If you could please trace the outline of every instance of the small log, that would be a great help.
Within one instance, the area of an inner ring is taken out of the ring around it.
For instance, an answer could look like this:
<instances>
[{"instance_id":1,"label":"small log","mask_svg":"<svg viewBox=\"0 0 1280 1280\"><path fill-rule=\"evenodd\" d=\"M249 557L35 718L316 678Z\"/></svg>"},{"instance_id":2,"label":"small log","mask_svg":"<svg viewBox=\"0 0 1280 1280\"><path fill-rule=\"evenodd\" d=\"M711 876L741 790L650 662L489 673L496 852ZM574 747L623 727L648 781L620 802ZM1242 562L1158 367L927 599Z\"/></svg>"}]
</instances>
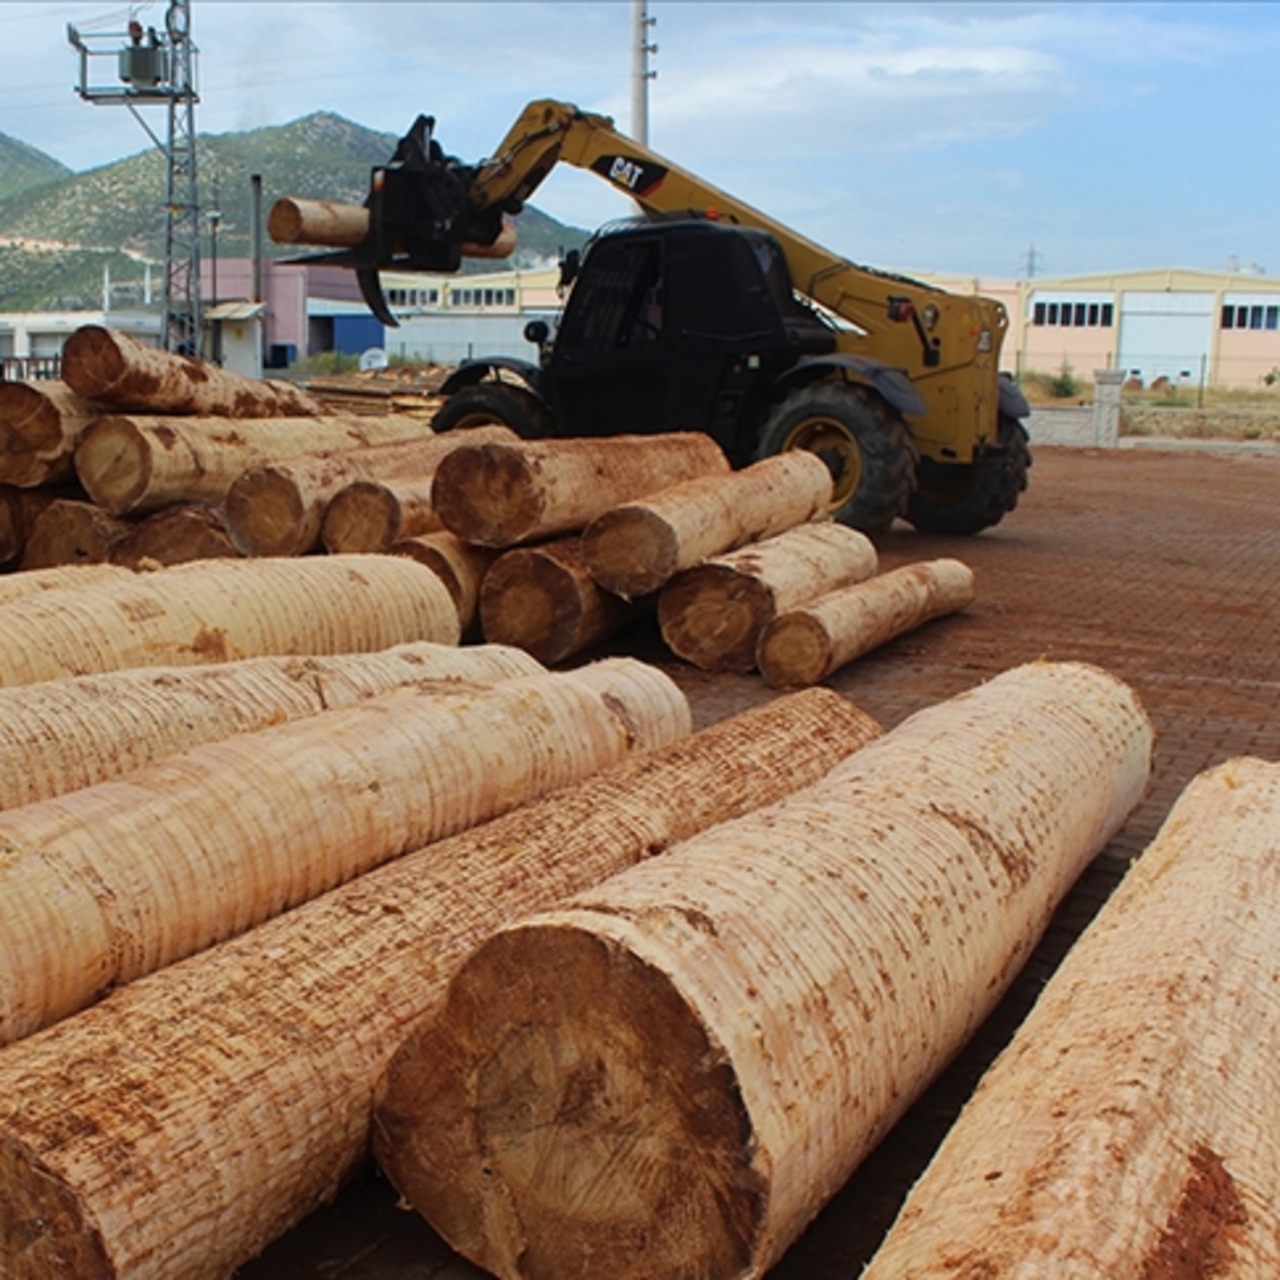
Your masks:
<instances>
[{"instance_id":1,"label":"small log","mask_svg":"<svg viewBox=\"0 0 1280 1280\"><path fill-rule=\"evenodd\" d=\"M876 549L866 536L840 523L806 524L770 539L707 561L674 577L659 594L658 615L662 636L674 653L705 670L747 672L755 666L757 644L762 630L778 615L840 587L871 577L877 569Z\"/></svg>"},{"instance_id":2,"label":"small log","mask_svg":"<svg viewBox=\"0 0 1280 1280\"><path fill-rule=\"evenodd\" d=\"M50 503L33 522L22 555L22 568L28 570L78 564L99 564L111 562L113 549L130 533L130 525L114 517L93 503L78 500L62 499Z\"/></svg>"},{"instance_id":3,"label":"small log","mask_svg":"<svg viewBox=\"0 0 1280 1280\"><path fill-rule=\"evenodd\" d=\"M374 651L418 639L457 644L460 629L451 596L435 574L402 557L345 556L291 560L203 560L141 574L112 566L115 575L82 588L39 592L4 606L0 619L0 687L134 667L211 663L270 654L314 654Z\"/></svg>"},{"instance_id":4,"label":"small log","mask_svg":"<svg viewBox=\"0 0 1280 1280\"><path fill-rule=\"evenodd\" d=\"M863 1276L868 1280L930 1280L959 1276L1236 1278L1280 1276L1280 1218L1276 1197L1276 1142L1280 1103L1274 1081L1280 1041L1275 1002L1280 956L1280 764L1238 757L1196 777L1181 795L1158 834L1063 961L947 1136Z\"/></svg>"},{"instance_id":5,"label":"small log","mask_svg":"<svg viewBox=\"0 0 1280 1280\"><path fill-rule=\"evenodd\" d=\"M690 477L728 473L729 464L712 438L692 432L651 436L623 436L478 445L457 450L439 466L432 501L444 527L471 543L502 548L579 530L612 507L656 492Z\"/></svg>"},{"instance_id":6,"label":"small log","mask_svg":"<svg viewBox=\"0 0 1280 1280\"><path fill-rule=\"evenodd\" d=\"M594 520L584 532L584 551L591 574L604 589L628 599L656 591L674 575L710 557L778 534L823 515L831 503L832 482L829 470L816 454L798 450L770 457L740 471L682 482L648 498L617 507Z\"/></svg>"},{"instance_id":7,"label":"small log","mask_svg":"<svg viewBox=\"0 0 1280 1280\"><path fill-rule=\"evenodd\" d=\"M50 504L72 494L56 489L26 489L0 483L0 567L20 560L35 521Z\"/></svg>"},{"instance_id":8,"label":"small log","mask_svg":"<svg viewBox=\"0 0 1280 1280\"><path fill-rule=\"evenodd\" d=\"M444 679L486 683L539 673L541 664L518 649L488 645L460 647L423 642L372 653L306 657L268 657L207 666L147 668L0 689L0 809L12 809L127 774L199 745L359 702L403 686Z\"/></svg>"},{"instance_id":9,"label":"small log","mask_svg":"<svg viewBox=\"0 0 1280 1280\"><path fill-rule=\"evenodd\" d=\"M390 554L409 556L436 572L448 589L457 607L463 633L467 632L477 618L481 585L487 571L500 553L493 549L471 546L447 531L438 531L403 540L389 547Z\"/></svg>"},{"instance_id":10,"label":"small log","mask_svg":"<svg viewBox=\"0 0 1280 1280\"><path fill-rule=\"evenodd\" d=\"M958 560L944 559L904 566L892 572L827 593L810 602L779 614L764 628L757 645L757 664L765 681L775 688L796 688L815 683L874 648L926 622L964 608L976 598L973 570Z\"/></svg>"},{"instance_id":11,"label":"small log","mask_svg":"<svg viewBox=\"0 0 1280 1280\"><path fill-rule=\"evenodd\" d=\"M46 592L59 592L93 587L105 582L129 582L135 575L131 569L104 562L64 565L51 568L22 571L0 575L0 607L34 597Z\"/></svg>"},{"instance_id":12,"label":"small log","mask_svg":"<svg viewBox=\"0 0 1280 1280\"><path fill-rule=\"evenodd\" d=\"M134 524L122 539L110 549L111 562L137 568L145 564L165 566L206 559L239 557L231 540L222 508L209 503L180 503L160 510Z\"/></svg>"},{"instance_id":13,"label":"small log","mask_svg":"<svg viewBox=\"0 0 1280 1280\"><path fill-rule=\"evenodd\" d=\"M246 470L231 484L226 497L227 518L233 542L246 556L298 556L318 545L324 514L331 499L352 480L380 481L408 477L428 482L444 458L464 444L462 434L436 436L423 427L421 437L371 448L272 462ZM496 424L465 433L468 438L507 440L516 438L508 428Z\"/></svg>"},{"instance_id":14,"label":"small log","mask_svg":"<svg viewBox=\"0 0 1280 1280\"><path fill-rule=\"evenodd\" d=\"M562 661L625 627L639 617L643 609L603 590L589 574L580 537L571 537L533 547L512 549L501 554L486 573L480 588L479 613L482 633L488 642L515 645L547 664Z\"/></svg>"},{"instance_id":15,"label":"small log","mask_svg":"<svg viewBox=\"0 0 1280 1280\"><path fill-rule=\"evenodd\" d=\"M451 974L471 950L505 920L554 902L717 822L728 820L816 779L877 731L869 718L827 689L786 697L648 754L633 757L574 787L389 864L214 949L117 991L94 1008L5 1050L0 1061L0 1270L14 1280L45 1280L50 1277L211 1280L225 1276L321 1203L366 1159L375 1082L409 1027L436 1005Z\"/></svg>"},{"instance_id":16,"label":"small log","mask_svg":"<svg viewBox=\"0 0 1280 1280\"><path fill-rule=\"evenodd\" d=\"M66 384L58 381L31 383L0 381L0 482L26 487L54 484L74 477L73 454L78 440L102 408L77 396Z\"/></svg>"},{"instance_id":17,"label":"small log","mask_svg":"<svg viewBox=\"0 0 1280 1280\"><path fill-rule=\"evenodd\" d=\"M348 484L334 494L326 506L320 529L320 541L331 554L385 551L396 542L441 530L442 526L432 504L431 494L433 477L419 480L380 481L358 480Z\"/></svg>"},{"instance_id":18,"label":"small log","mask_svg":"<svg viewBox=\"0 0 1280 1280\"><path fill-rule=\"evenodd\" d=\"M1039 664L1009 672L950 702L922 711L808 788L763 811L713 829L540 915L504 928L458 970L438 1016L413 1033L393 1060L375 1119L376 1153L397 1189L457 1251L503 1280L593 1280L603 1272L619 1280L762 1276L992 1010L1050 919L1054 906L1144 793L1152 743L1151 727L1131 690L1101 671L1082 666Z\"/></svg>"},{"instance_id":19,"label":"small log","mask_svg":"<svg viewBox=\"0 0 1280 1280\"><path fill-rule=\"evenodd\" d=\"M77 328L64 345L61 364L62 378L77 395L124 412L260 418L323 416L325 411L320 402L290 382L258 380L224 370L216 365L149 346L128 334L93 325Z\"/></svg>"},{"instance_id":20,"label":"small log","mask_svg":"<svg viewBox=\"0 0 1280 1280\"><path fill-rule=\"evenodd\" d=\"M196 501L223 503L233 482L248 468L320 453L417 440L429 435L429 426L406 416L367 417L334 415L323 418L264 419L233 421L223 418L153 418L112 415L99 418L81 440L74 457L79 479L93 501L114 515L146 513L174 503Z\"/></svg>"}]
</instances>

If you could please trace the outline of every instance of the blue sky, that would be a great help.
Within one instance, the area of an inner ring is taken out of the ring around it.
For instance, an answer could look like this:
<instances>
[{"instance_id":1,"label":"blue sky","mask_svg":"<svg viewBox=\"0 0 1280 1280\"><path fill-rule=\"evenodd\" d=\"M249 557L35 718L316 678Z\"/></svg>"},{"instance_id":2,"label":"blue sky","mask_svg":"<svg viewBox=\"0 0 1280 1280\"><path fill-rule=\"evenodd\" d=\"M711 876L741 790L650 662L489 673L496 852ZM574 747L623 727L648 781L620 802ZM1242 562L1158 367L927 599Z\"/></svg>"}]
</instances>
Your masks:
<instances>
[{"instance_id":1,"label":"blue sky","mask_svg":"<svg viewBox=\"0 0 1280 1280\"><path fill-rule=\"evenodd\" d=\"M648 0L658 51L650 94L650 144L659 152L852 259L884 267L1008 277L1024 273L1033 244L1037 275L1054 275L1160 266L1226 269L1232 262L1280 276L1280 170L1273 137L1280 99L1280 3L894 3L842 0ZM192 0L193 33L200 52L199 131L215 133L281 122L324 108L374 128L401 134L420 110L434 114L445 149L473 161L493 149L526 100L555 96L611 115L629 128L631 7L628 1L370 0ZM82 170L144 149L147 137L124 108L88 106L73 91L78 65L65 28L122 30L131 10L117 2L0 0L0 129ZM590 227L629 210L600 180L561 168L533 201L565 221ZM144 24L162 26L166 4L133 5Z\"/></svg>"}]
</instances>

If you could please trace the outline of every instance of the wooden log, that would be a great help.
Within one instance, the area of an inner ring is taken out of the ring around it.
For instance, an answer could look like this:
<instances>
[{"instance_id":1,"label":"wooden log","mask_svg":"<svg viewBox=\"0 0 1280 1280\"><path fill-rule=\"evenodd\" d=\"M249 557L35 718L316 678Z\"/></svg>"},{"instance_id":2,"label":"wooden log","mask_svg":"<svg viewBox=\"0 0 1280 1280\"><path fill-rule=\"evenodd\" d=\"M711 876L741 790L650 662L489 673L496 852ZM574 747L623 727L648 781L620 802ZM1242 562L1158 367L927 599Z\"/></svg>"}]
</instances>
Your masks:
<instances>
[{"instance_id":1,"label":"wooden log","mask_svg":"<svg viewBox=\"0 0 1280 1280\"><path fill-rule=\"evenodd\" d=\"M612 507L655 492L692 477L727 473L730 466L712 438L692 432L662 435L528 441L508 444L487 444L456 450L437 469L432 501L445 527L471 543L502 548L579 530Z\"/></svg>"},{"instance_id":2,"label":"wooden log","mask_svg":"<svg viewBox=\"0 0 1280 1280\"><path fill-rule=\"evenodd\" d=\"M6 484L0 484L0 566L6 566L20 560L35 521L51 503L72 495L57 489L25 489Z\"/></svg>"},{"instance_id":3,"label":"wooden log","mask_svg":"<svg viewBox=\"0 0 1280 1280\"><path fill-rule=\"evenodd\" d=\"M675 685L658 670L619 658L602 671L524 677L489 686L451 684L399 689L362 703L194 748L129 775L0 814L0 960L6 979L0 998L0 1044L10 1043L85 1007L108 991L232 936L401 854L500 814L651 744L641 734L660 726L657 744L690 731L688 707Z\"/></svg>"},{"instance_id":4,"label":"wooden log","mask_svg":"<svg viewBox=\"0 0 1280 1280\"><path fill-rule=\"evenodd\" d=\"M136 575L128 568L107 563L66 565L43 569L22 571L0 575L0 607L46 592L85 588L107 582L129 582Z\"/></svg>"},{"instance_id":5,"label":"wooden log","mask_svg":"<svg viewBox=\"0 0 1280 1280\"><path fill-rule=\"evenodd\" d=\"M62 378L78 396L126 412L232 417L237 419L324 416L321 403L291 382L258 380L224 370L216 365L149 346L128 334L94 325L77 328L64 345L61 364Z\"/></svg>"},{"instance_id":6,"label":"wooden log","mask_svg":"<svg viewBox=\"0 0 1280 1280\"><path fill-rule=\"evenodd\" d=\"M444 458L464 444L463 434L434 436L424 427L422 437L377 447L272 462L245 470L229 488L226 498L227 515L233 543L246 555L299 555L318 545L326 507L339 490L354 480L385 480L405 477L422 478L429 481ZM464 433L470 439L510 440L516 437L507 427L495 425Z\"/></svg>"},{"instance_id":7,"label":"wooden log","mask_svg":"<svg viewBox=\"0 0 1280 1280\"><path fill-rule=\"evenodd\" d=\"M223 503L233 482L250 467L299 458L307 455L422 439L431 432L424 423L406 416L369 417L332 415L324 418L265 419L236 421L220 418L153 418L110 415L99 418L83 437L74 456L79 480L94 502L112 514L145 513L177 502L200 501Z\"/></svg>"},{"instance_id":8,"label":"wooden log","mask_svg":"<svg viewBox=\"0 0 1280 1280\"><path fill-rule=\"evenodd\" d=\"M816 454L795 450L765 459L740 471L682 482L651 497L617 507L594 520L584 532L584 551L591 574L603 588L627 599L656 591L677 573L713 556L778 534L825 514L831 500L832 482L829 470Z\"/></svg>"},{"instance_id":9,"label":"wooden log","mask_svg":"<svg viewBox=\"0 0 1280 1280\"><path fill-rule=\"evenodd\" d=\"M562 661L624 628L640 616L643 608L604 591L588 572L580 537L573 536L534 547L516 548L502 553L485 574L480 590L479 612L482 634L490 642L517 646L547 664Z\"/></svg>"},{"instance_id":10,"label":"wooden log","mask_svg":"<svg viewBox=\"0 0 1280 1280\"><path fill-rule=\"evenodd\" d=\"M0 482L26 487L55 484L73 478L73 454L76 443L95 417L103 411L99 405L82 399L60 380L35 383L0 382Z\"/></svg>"},{"instance_id":11,"label":"wooden log","mask_svg":"<svg viewBox=\"0 0 1280 1280\"><path fill-rule=\"evenodd\" d=\"M1084 666L1038 664L1014 670L949 703L922 711L808 788L760 813L724 824L553 909L502 930L458 970L438 1018L413 1033L393 1061L375 1122L379 1159L399 1190L457 1250L496 1276L580 1280L601 1275L601 1258L617 1280L761 1276L995 1006L1071 883L1143 795L1153 734L1132 692L1105 673Z\"/></svg>"},{"instance_id":12,"label":"wooden log","mask_svg":"<svg viewBox=\"0 0 1280 1280\"><path fill-rule=\"evenodd\" d=\"M443 530L431 500L433 477L419 480L380 481L358 480L348 484L334 494L325 508L320 530L320 541L331 554L386 551L396 542Z\"/></svg>"},{"instance_id":13,"label":"wooden log","mask_svg":"<svg viewBox=\"0 0 1280 1280\"><path fill-rule=\"evenodd\" d=\"M976 598L973 570L958 560L944 559L904 566L892 572L836 590L778 615L762 631L757 646L757 665L766 682L777 688L796 688L816 683L865 653L926 622L966 607Z\"/></svg>"},{"instance_id":14,"label":"wooden log","mask_svg":"<svg viewBox=\"0 0 1280 1280\"><path fill-rule=\"evenodd\" d=\"M485 683L539 673L541 664L519 649L494 645L451 646L424 642L403 645L377 653L260 658L207 666L144 668L0 689L0 809L12 809L127 774L200 745L359 702L402 686L446 679Z\"/></svg>"},{"instance_id":15,"label":"wooden log","mask_svg":"<svg viewBox=\"0 0 1280 1280\"><path fill-rule=\"evenodd\" d=\"M41 592L8 604L0 615L0 687L134 667L209 663L270 654L313 654L374 651L418 639L456 644L460 635L457 614L449 593L434 573L400 556L348 556L290 560L204 560L141 574L115 568L116 575L82 588Z\"/></svg>"},{"instance_id":16,"label":"wooden log","mask_svg":"<svg viewBox=\"0 0 1280 1280\"><path fill-rule=\"evenodd\" d=\"M500 553L493 549L472 546L445 530L402 540L389 547L390 554L409 556L436 572L449 590L457 608L462 629L465 634L477 619L481 585L487 571Z\"/></svg>"},{"instance_id":17,"label":"wooden log","mask_svg":"<svg viewBox=\"0 0 1280 1280\"><path fill-rule=\"evenodd\" d=\"M1202 774L1186 788L1158 834L1055 973L1013 1041L984 1077L864 1274L867 1280L920 1280L942 1276L1248 1278L1280 1275L1280 1225L1276 1197L1276 1140L1280 1103L1273 1079L1280 1043L1275 1004L1280 961L1280 764L1242 757Z\"/></svg>"},{"instance_id":18,"label":"wooden log","mask_svg":"<svg viewBox=\"0 0 1280 1280\"><path fill-rule=\"evenodd\" d=\"M50 503L33 522L23 552L21 564L24 569L43 569L76 564L101 564L111 561L113 549L130 533L130 526L92 503L73 499L60 499Z\"/></svg>"},{"instance_id":19,"label":"wooden log","mask_svg":"<svg viewBox=\"0 0 1280 1280\"><path fill-rule=\"evenodd\" d=\"M217 948L123 988L92 1009L6 1049L0 1058L0 1267L13 1280L183 1277L192 1280L224 1276L324 1200L365 1160L375 1081L410 1027L436 1004L457 964L501 922L562 898L701 830L813 781L877 730L869 718L826 689L785 697L651 753L634 756L579 785L389 864Z\"/></svg>"},{"instance_id":20,"label":"wooden log","mask_svg":"<svg viewBox=\"0 0 1280 1280\"><path fill-rule=\"evenodd\" d=\"M659 624L664 640L677 655L708 671L752 671L760 632L778 615L833 590L870 577L877 569L876 549L866 536L840 523L806 524L770 539L712 559L677 575L661 590L658 603Z\"/></svg>"},{"instance_id":21,"label":"wooden log","mask_svg":"<svg viewBox=\"0 0 1280 1280\"><path fill-rule=\"evenodd\" d=\"M230 538L223 509L211 503L180 503L161 509L133 524L124 536L110 548L110 561L133 568L156 565L163 566L185 563L196 560L220 558L236 558L239 554Z\"/></svg>"}]
</instances>

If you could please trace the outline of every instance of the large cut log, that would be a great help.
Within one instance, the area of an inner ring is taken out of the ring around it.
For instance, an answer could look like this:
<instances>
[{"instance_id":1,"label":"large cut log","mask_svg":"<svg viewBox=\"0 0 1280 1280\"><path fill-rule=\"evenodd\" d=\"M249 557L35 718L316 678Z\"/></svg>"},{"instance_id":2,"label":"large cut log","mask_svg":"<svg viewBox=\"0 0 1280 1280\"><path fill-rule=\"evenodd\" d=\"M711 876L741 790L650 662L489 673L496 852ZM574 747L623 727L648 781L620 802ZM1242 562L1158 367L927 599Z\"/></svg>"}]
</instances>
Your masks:
<instances>
[{"instance_id":1,"label":"large cut log","mask_svg":"<svg viewBox=\"0 0 1280 1280\"><path fill-rule=\"evenodd\" d=\"M602 590L588 571L580 537L573 536L534 547L512 549L501 554L487 572L480 587L479 612L482 633L489 642L518 646L548 665L562 660L619 631L642 615L643 607Z\"/></svg>"},{"instance_id":2,"label":"large cut log","mask_svg":"<svg viewBox=\"0 0 1280 1280\"><path fill-rule=\"evenodd\" d=\"M486 687L447 683L396 690L359 704L194 748L129 775L0 814L0 972L0 1044L11 1042L91 1004L105 992L230 937L403 853L481 822L620 759L629 751L659 745L690 731L687 703L667 676L632 660L616 659L584 672L524 677Z\"/></svg>"},{"instance_id":3,"label":"large cut log","mask_svg":"<svg viewBox=\"0 0 1280 1280\"><path fill-rule=\"evenodd\" d=\"M463 434L435 436L426 431L422 438L372 448L272 462L246 470L231 484L226 497L226 511L233 541L244 554L262 556L298 555L317 546L327 503L352 480L384 480L407 476L426 479L429 498L431 478L445 457L463 445ZM464 433L470 440L512 440L515 434L499 424Z\"/></svg>"},{"instance_id":4,"label":"large cut log","mask_svg":"<svg viewBox=\"0 0 1280 1280\"><path fill-rule=\"evenodd\" d=\"M620 506L598 517L584 532L584 552L592 575L605 589L629 599L657 590L678 572L744 544L770 538L823 515L831 502L832 482L828 468L816 454L798 450L777 455L730 474L686 481L647 498Z\"/></svg>"},{"instance_id":5,"label":"large cut log","mask_svg":"<svg viewBox=\"0 0 1280 1280\"><path fill-rule=\"evenodd\" d=\"M661 590L658 603L659 624L664 640L677 655L706 670L746 672L755 666L758 637L775 616L840 587L866 579L877 571L876 549L866 536L840 523L804 524L770 539L712 559L677 575Z\"/></svg>"},{"instance_id":6,"label":"large cut log","mask_svg":"<svg viewBox=\"0 0 1280 1280\"><path fill-rule=\"evenodd\" d=\"M127 334L93 325L78 328L65 343L61 363L62 378L78 396L128 412L222 416L240 419L321 416L326 410L316 399L287 381L262 381L231 372L209 363L152 347Z\"/></svg>"},{"instance_id":7,"label":"large cut log","mask_svg":"<svg viewBox=\"0 0 1280 1280\"><path fill-rule=\"evenodd\" d=\"M444 527L473 543L501 548L580 530L610 508L659 491L688 478L728 473L729 464L712 438L692 432L660 435L529 441L506 444L484 444L457 450L441 463L435 478L432 501Z\"/></svg>"},{"instance_id":8,"label":"large cut log","mask_svg":"<svg viewBox=\"0 0 1280 1280\"><path fill-rule=\"evenodd\" d=\"M919 713L811 787L761 813L725 824L552 910L504 929L462 966L437 1020L413 1034L393 1062L376 1122L378 1156L398 1189L454 1247L496 1276L582 1280L607 1272L620 1280L761 1276L990 1012L1047 924L1055 904L1143 794L1153 734L1132 692L1105 673L1083 666L1039 664L1012 671L955 700Z\"/></svg>"},{"instance_id":9,"label":"large cut log","mask_svg":"<svg viewBox=\"0 0 1280 1280\"><path fill-rule=\"evenodd\" d=\"M365 1158L375 1082L406 1031L437 1002L450 975L472 949L503 921L585 888L680 839L814 781L876 731L867 717L826 689L787 697L619 765L575 787L380 868L241 937L117 991L103 1003L0 1053L0 1270L15 1280L44 1280L50 1276L206 1279L223 1276L321 1203Z\"/></svg>"},{"instance_id":10,"label":"large cut log","mask_svg":"<svg viewBox=\"0 0 1280 1280\"><path fill-rule=\"evenodd\" d=\"M72 478L74 472L72 458L77 441L102 408L77 396L66 384L58 381L31 383L0 381L0 482L26 487L53 484Z\"/></svg>"},{"instance_id":11,"label":"large cut log","mask_svg":"<svg viewBox=\"0 0 1280 1280\"><path fill-rule=\"evenodd\" d=\"M889 573L836 590L778 615L764 628L757 645L756 662L765 681L776 688L795 688L819 682L836 670L882 644L933 619L962 609L974 600L976 592L973 571L959 560L944 559L904 566Z\"/></svg>"},{"instance_id":12,"label":"large cut log","mask_svg":"<svg viewBox=\"0 0 1280 1280\"><path fill-rule=\"evenodd\" d=\"M7 604L0 613L0 687L134 667L209 663L270 654L313 654L375 651L417 639L457 644L460 632L456 610L447 590L435 574L404 557L346 556L290 560L205 560L144 573L115 568L115 575L79 588L39 592Z\"/></svg>"},{"instance_id":13,"label":"large cut log","mask_svg":"<svg viewBox=\"0 0 1280 1280\"><path fill-rule=\"evenodd\" d=\"M461 647L422 642L375 653L305 657L270 657L197 667L137 669L0 689L0 809L16 808L123 775L196 746L348 705L406 685L451 678L485 684L539 672L538 661L518 649L489 645Z\"/></svg>"},{"instance_id":14,"label":"large cut log","mask_svg":"<svg viewBox=\"0 0 1280 1280\"><path fill-rule=\"evenodd\" d=\"M236 558L239 554L230 538L223 509L210 503L181 503L163 508L133 524L125 535L110 548L111 561L134 568L144 565L171 565L212 558Z\"/></svg>"},{"instance_id":15,"label":"large cut log","mask_svg":"<svg viewBox=\"0 0 1280 1280\"><path fill-rule=\"evenodd\" d=\"M1183 793L1154 841L1073 948L950 1132L864 1275L867 1280L916 1280L955 1276L1188 1278L1243 1280L1280 1275L1280 1223L1276 1195L1280 1094L1274 1084L1280 1037L1275 1005L1280 968L1280 764L1237 758L1197 777Z\"/></svg>"},{"instance_id":16,"label":"large cut log","mask_svg":"<svg viewBox=\"0 0 1280 1280\"><path fill-rule=\"evenodd\" d=\"M320 531L320 541L331 554L386 551L396 542L442 530L442 525L432 503L433 477L393 481L357 480L341 488L326 505Z\"/></svg>"},{"instance_id":17,"label":"large cut log","mask_svg":"<svg viewBox=\"0 0 1280 1280\"><path fill-rule=\"evenodd\" d=\"M0 566L6 566L20 560L35 521L52 502L72 495L57 489L25 489L6 484L0 484Z\"/></svg>"},{"instance_id":18,"label":"large cut log","mask_svg":"<svg viewBox=\"0 0 1280 1280\"><path fill-rule=\"evenodd\" d=\"M445 530L402 540L389 547L390 554L409 556L436 572L449 590L457 608L462 629L465 634L477 618L480 592L483 579L499 552L494 549L472 546Z\"/></svg>"},{"instance_id":19,"label":"large cut log","mask_svg":"<svg viewBox=\"0 0 1280 1280\"><path fill-rule=\"evenodd\" d=\"M95 504L77 499L59 499L50 503L33 521L24 548L21 563L23 570L37 570L77 564L101 564L111 561L113 549L130 533L130 525L111 515Z\"/></svg>"},{"instance_id":20,"label":"large cut log","mask_svg":"<svg viewBox=\"0 0 1280 1280\"><path fill-rule=\"evenodd\" d=\"M0 575L0 606L11 604L43 593L85 588L108 582L123 583L133 581L136 575L128 568L107 563L66 565L51 568L16 572Z\"/></svg>"},{"instance_id":21,"label":"large cut log","mask_svg":"<svg viewBox=\"0 0 1280 1280\"><path fill-rule=\"evenodd\" d=\"M155 418L108 415L98 419L81 440L74 457L79 480L94 502L113 514L144 513L176 502L195 501L223 502L233 482L248 468L315 454L419 439L430 434L428 426L404 414L381 417L340 416L234 421L223 418Z\"/></svg>"}]
</instances>

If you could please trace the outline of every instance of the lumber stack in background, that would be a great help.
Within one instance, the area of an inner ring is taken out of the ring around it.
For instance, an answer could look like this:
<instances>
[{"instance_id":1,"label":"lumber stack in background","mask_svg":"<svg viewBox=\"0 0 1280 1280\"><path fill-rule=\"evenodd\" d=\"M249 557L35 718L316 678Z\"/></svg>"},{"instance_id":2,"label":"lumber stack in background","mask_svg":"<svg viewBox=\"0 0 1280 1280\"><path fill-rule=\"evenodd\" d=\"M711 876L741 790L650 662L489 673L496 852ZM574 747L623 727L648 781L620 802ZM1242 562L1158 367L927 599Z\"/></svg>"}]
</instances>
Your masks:
<instances>
[{"instance_id":1,"label":"lumber stack in background","mask_svg":"<svg viewBox=\"0 0 1280 1280\"><path fill-rule=\"evenodd\" d=\"M515 1280L595 1280L602 1257L619 1280L762 1275L990 1012L1047 925L1054 906L1144 793L1152 744L1151 726L1131 690L1096 668L1044 663L1013 670L948 703L922 711L808 788L762 812L721 825L536 917L505 927L461 967L438 1016L409 1038L391 1063L375 1119L376 1153L397 1188L453 1246L488 1272Z\"/></svg>"},{"instance_id":2,"label":"lumber stack in background","mask_svg":"<svg viewBox=\"0 0 1280 1280\"><path fill-rule=\"evenodd\" d=\"M481 586L488 569L500 553L495 549L472 546L445 530L404 539L387 548L391 554L407 556L433 570L443 581L454 600L464 634L472 627L477 618Z\"/></svg>"},{"instance_id":3,"label":"lumber stack in background","mask_svg":"<svg viewBox=\"0 0 1280 1280\"><path fill-rule=\"evenodd\" d=\"M82 434L102 411L102 407L77 395L62 381L0 382L0 482L25 487L57 484L74 478L73 452Z\"/></svg>"},{"instance_id":4,"label":"lumber stack in background","mask_svg":"<svg viewBox=\"0 0 1280 1280\"><path fill-rule=\"evenodd\" d=\"M1280 1097L1274 1085L1280 1042L1275 1000L1280 976L1280 764L1240 757L1201 774L1184 790L1155 838L1060 965L1012 1041L983 1078L863 1275L866 1280L932 1280L959 1275L1201 1277L1241 1280L1280 1274L1280 1218L1275 1200Z\"/></svg>"},{"instance_id":5,"label":"lumber stack in background","mask_svg":"<svg viewBox=\"0 0 1280 1280\"><path fill-rule=\"evenodd\" d=\"M631 659L614 659L577 672L521 677L485 687L446 683L397 689L357 704L193 748L124 777L0 813L5 860L0 865L0 1044L10 1043L86 1006L107 991L209 947L397 856L514 808L621 759L688 734L691 720L685 698L664 674Z\"/></svg>"},{"instance_id":6,"label":"lumber stack in background","mask_svg":"<svg viewBox=\"0 0 1280 1280\"><path fill-rule=\"evenodd\" d=\"M782 698L649 754L633 757L570 789L378 869L243 936L115 992L99 1005L0 1053L0 1240L9 1246L0 1268L17 1280L44 1280L49 1275L205 1280L224 1276L327 1199L366 1158L374 1085L407 1028L434 1007L457 964L502 921L549 904L696 833L813 782L876 732L872 721L832 692L821 688Z\"/></svg>"}]
</instances>

